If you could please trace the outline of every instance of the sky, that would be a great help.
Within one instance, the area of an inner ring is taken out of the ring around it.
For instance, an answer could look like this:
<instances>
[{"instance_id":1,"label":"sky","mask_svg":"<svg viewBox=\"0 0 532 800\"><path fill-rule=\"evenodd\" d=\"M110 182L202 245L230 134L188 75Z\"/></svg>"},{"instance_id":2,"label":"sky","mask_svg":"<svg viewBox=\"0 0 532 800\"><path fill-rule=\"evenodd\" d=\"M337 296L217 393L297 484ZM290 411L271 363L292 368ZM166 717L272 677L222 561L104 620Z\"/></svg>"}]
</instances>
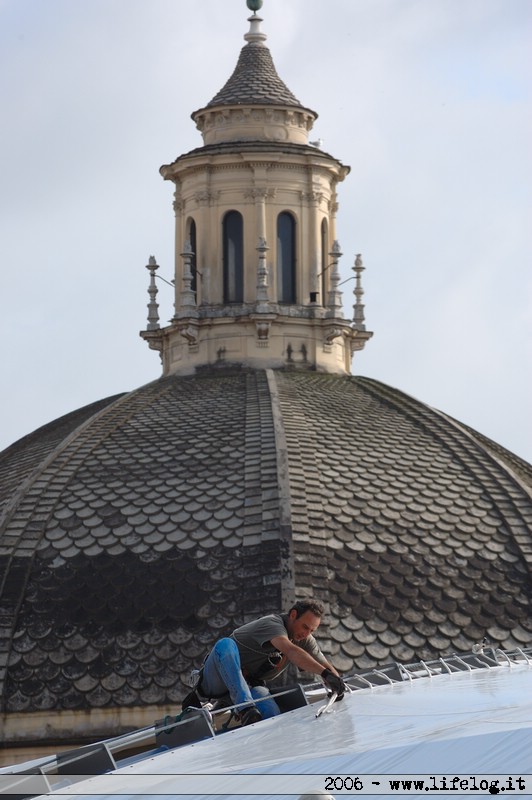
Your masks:
<instances>
[{"instance_id":1,"label":"sky","mask_svg":"<svg viewBox=\"0 0 532 800\"><path fill-rule=\"evenodd\" d=\"M343 280L350 276L356 252L363 256L366 324L375 333L363 352L355 355L353 373L383 381L460 420L532 463L532 280L530 191L532 183L531 85L532 7L530 0L265 0L260 15L278 73L300 102L320 114L310 138L323 140L323 149L352 168L339 190L338 234ZM162 180L158 168L203 143L189 115L209 102L232 73L247 31L249 12L243 0L0 0L0 150L0 362L2 374L1 449L42 425L91 402L144 385L160 376L159 358L137 334L147 323L148 257L154 254L164 279L174 277L172 185ZM158 299L162 324L173 316L173 289L160 280ZM343 285L346 317L352 315L352 280Z\"/></svg>"}]
</instances>

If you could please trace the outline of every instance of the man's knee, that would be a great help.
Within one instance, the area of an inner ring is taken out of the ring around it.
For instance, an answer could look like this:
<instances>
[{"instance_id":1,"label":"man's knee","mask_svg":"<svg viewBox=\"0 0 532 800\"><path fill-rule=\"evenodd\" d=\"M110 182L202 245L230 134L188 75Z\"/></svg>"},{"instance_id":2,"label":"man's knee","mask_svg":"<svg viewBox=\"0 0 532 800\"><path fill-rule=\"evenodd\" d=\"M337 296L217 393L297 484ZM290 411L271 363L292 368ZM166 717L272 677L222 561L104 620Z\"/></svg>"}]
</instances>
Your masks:
<instances>
[{"instance_id":1,"label":"man's knee","mask_svg":"<svg viewBox=\"0 0 532 800\"><path fill-rule=\"evenodd\" d=\"M235 641L229 638L222 638L215 643L213 650L219 658L229 657L235 660L240 666L240 660L238 648Z\"/></svg>"},{"instance_id":2,"label":"man's knee","mask_svg":"<svg viewBox=\"0 0 532 800\"><path fill-rule=\"evenodd\" d=\"M264 718L270 718L278 715L281 713L278 706L267 687L263 686L256 686L251 689L251 694L254 700L259 700L257 707Z\"/></svg>"}]
</instances>

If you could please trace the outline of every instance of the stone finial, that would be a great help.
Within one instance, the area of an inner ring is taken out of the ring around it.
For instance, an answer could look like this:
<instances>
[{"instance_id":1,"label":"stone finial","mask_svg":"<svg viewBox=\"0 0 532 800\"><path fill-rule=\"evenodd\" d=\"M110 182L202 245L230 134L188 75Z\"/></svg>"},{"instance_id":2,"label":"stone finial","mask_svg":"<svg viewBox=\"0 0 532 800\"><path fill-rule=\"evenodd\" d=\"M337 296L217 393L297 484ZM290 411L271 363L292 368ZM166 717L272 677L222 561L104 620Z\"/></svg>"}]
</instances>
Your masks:
<instances>
[{"instance_id":1,"label":"stone finial","mask_svg":"<svg viewBox=\"0 0 532 800\"><path fill-rule=\"evenodd\" d=\"M256 249L259 255L258 261L257 278L256 310L259 312L265 312L269 311L268 280L268 274L266 262L266 254L269 249L266 243L266 239L259 236L259 242Z\"/></svg>"},{"instance_id":2,"label":"stone finial","mask_svg":"<svg viewBox=\"0 0 532 800\"><path fill-rule=\"evenodd\" d=\"M261 46L264 46L267 36L261 30L261 26L262 18L258 16L256 12L262 7L262 0L247 0L247 5L250 10L253 11L253 15L247 20L250 22L250 29L248 33L244 35L244 39L250 44Z\"/></svg>"},{"instance_id":3,"label":"stone finial","mask_svg":"<svg viewBox=\"0 0 532 800\"><path fill-rule=\"evenodd\" d=\"M184 261L182 285L182 289L180 293L180 305L178 317L197 315L197 306L195 293L192 289L193 274L192 271L192 263L195 253L193 252L190 240L186 240L183 252L180 254Z\"/></svg>"},{"instance_id":4,"label":"stone finial","mask_svg":"<svg viewBox=\"0 0 532 800\"><path fill-rule=\"evenodd\" d=\"M355 274L355 287L354 291L355 299L355 303L353 307L353 328L357 330L366 331L364 309L364 305L361 301L364 294L364 291L361 284L361 274L365 268L363 264L361 255L357 253L353 268L352 268Z\"/></svg>"},{"instance_id":5,"label":"stone finial","mask_svg":"<svg viewBox=\"0 0 532 800\"><path fill-rule=\"evenodd\" d=\"M158 290L156 283L156 271L159 267L154 256L150 256L146 269L148 269L150 273L150 282L148 292L150 300L148 304L148 321L147 330L158 330L160 327L159 323L158 304L156 301Z\"/></svg>"},{"instance_id":6,"label":"stone finial","mask_svg":"<svg viewBox=\"0 0 532 800\"><path fill-rule=\"evenodd\" d=\"M332 318L343 318L342 303L342 293L338 288L340 281L339 265L339 260L343 255L338 241L336 239L333 244L332 250L329 254L332 261L331 265L330 288L328 295L327 309L326 316Z\"/></svg>"}]
</instances>

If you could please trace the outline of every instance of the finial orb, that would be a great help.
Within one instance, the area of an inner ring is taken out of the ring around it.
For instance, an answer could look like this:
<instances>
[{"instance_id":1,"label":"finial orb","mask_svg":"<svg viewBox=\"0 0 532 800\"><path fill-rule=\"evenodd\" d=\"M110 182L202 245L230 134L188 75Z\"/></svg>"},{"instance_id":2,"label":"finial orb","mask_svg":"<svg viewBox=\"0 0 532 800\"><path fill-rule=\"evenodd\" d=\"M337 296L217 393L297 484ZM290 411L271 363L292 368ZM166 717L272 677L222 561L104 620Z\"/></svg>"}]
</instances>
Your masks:
<instances>
[{"instance_id":1,"label":"finial orb","mask_svg":"<svg viewBox=\"0 0 532 800\"><path fill-rule=\"evenodd\" d=\"M247 4L247 6L251 11L256 12L261 8L263 4L263 0L246 0Z\"/></svg>"}]
</instances>

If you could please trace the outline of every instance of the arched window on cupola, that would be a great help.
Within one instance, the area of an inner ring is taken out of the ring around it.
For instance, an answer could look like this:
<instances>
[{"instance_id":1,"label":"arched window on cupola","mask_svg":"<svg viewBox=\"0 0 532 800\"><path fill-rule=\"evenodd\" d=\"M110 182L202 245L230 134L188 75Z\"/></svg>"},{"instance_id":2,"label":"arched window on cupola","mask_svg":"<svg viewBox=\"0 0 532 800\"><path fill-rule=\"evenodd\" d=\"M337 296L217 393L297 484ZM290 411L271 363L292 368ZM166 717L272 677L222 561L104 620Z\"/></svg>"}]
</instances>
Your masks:
<instances>
[{"instance_id":1,"label":"arched window on cupola","mask_svg":"<svg viewBox=\"0 0 532 800\"><path fill-rule=\"evenodd\" d=\"M282 212L277 219L277 299L280 304L292 304L296 302L296 223L294 217L289 212Z\"/></svg>"},{"instance_id":2,"label":"arched window on cupola","mask_svg":"<svg viewBox=\"0 0 532 800\"><path fill-rule=\"evenodd\" d=\"M243 303L243 217L238 211L230 211L223 217L223 303Z\"/></svg>"},{"instance_id":3,"label":"arched window on cupola","mask_svg":"<svg viewBox=\"0 0 532 800\"><path fill-rule=\"evenodd\" d=\"M327 219L323 218L321 225L321 242L320 265L321 280L320 287L321 296L320 297L320 303L322 306L326 306L328 298L328 289L329 285L328 278L328 260L329 256L328 233L328 224Z\"/></svg>"},{"instance_id":4,"label":"arched window on cupola","mask_svg":"<svg viewBox=\"0 0 532 800\"><path fill-rule=\"evenodd\" d=\"M190 243L193 254L193 258L191 260L191 267L192 277L191 288L197 298L197 241L196 224L194 219L190 218L187 223L187 229L186 238Z\"/></svg>"}]
</instances>

